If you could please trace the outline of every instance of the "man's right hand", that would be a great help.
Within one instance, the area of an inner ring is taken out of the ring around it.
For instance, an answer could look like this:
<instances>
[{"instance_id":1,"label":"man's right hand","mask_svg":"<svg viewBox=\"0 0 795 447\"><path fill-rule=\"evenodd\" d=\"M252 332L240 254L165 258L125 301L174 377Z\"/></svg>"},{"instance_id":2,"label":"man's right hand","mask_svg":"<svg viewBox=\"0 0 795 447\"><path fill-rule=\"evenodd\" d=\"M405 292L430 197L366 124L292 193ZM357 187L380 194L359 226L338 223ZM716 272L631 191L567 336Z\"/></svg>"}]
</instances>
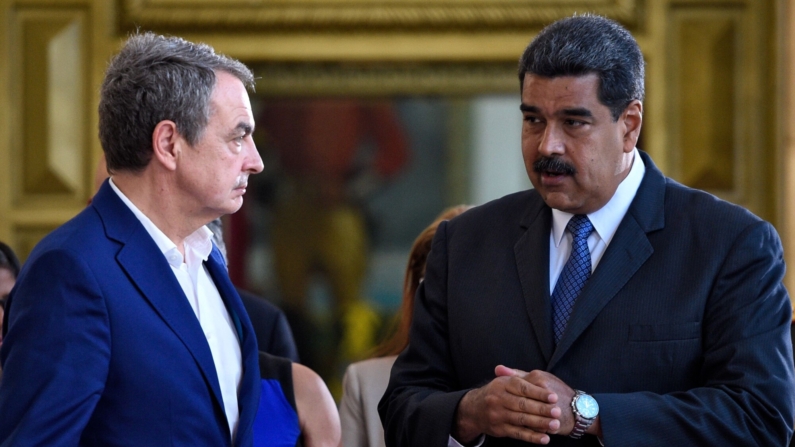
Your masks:
<instances>
[{"instance_id":1,"label":"man's right hand","mask_svg":"<svg viewBox=\"0 0 795 447\"><path fill-rule=\"evenodd\" d=\"M483 433L495 437L509 437L537 444L547 444L551 440L547 434L559 431L561 411L556 404L558 399L556 394L528 382L517 376L505 377L496 378L483 387L472 390L465 394L457 407L452 436L462 444L471 443Z\"/></svg>"}]
</instances>

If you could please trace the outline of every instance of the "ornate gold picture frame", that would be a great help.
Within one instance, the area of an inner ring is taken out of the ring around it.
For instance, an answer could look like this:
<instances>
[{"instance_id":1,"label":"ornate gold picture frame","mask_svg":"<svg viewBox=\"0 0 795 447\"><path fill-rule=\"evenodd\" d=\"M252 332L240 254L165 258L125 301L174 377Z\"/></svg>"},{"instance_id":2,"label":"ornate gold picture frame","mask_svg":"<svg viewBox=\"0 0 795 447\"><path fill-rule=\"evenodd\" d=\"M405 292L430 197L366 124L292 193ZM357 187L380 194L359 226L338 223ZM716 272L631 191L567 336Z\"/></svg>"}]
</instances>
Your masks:
<instances>
[{"instance_id":1,"label":"ornate gold picture frame","mask_svg":"<svg viewBox=\"0 0 795 447\"><path fill-rule=\"evenodd\" d=\"M274 0L231 1L227 0L122 0L121 7L122 25L164 28L162 27L261 27L270 30L354 30L393 29L429 30L471 29L502 30L538 26L574 13L588 11L607 16L619 21L630 27L637 25L640 16L641 0L398 0L384 1L362 0L310 0L296 1Z\"/></svg>"}]
</instances>

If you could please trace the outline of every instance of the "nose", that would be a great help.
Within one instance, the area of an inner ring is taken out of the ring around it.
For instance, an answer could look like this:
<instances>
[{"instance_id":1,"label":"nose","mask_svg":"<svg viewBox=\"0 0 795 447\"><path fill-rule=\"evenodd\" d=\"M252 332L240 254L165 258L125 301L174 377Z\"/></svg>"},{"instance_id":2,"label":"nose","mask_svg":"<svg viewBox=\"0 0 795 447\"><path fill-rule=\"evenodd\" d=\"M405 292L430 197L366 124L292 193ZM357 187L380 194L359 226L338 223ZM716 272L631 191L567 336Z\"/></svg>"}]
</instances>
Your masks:
<instances>
[{"instance_id":1,"label":"nose","mask_svg":"<svg viewBox=\"0 0 795 447\"><path fill-rule=\"evenodd\" d=\"M253 140L250 140L250 144L246 145L246 149L248 153L246 158L246 162L244 166L245 171L251 174L256 174L262 172L264 168L264 164L260 155Z\"/></svg>"},{"instance_id":2,"label":"nose","mask_svg":"<svg viewBox=\"0 0 795 447\"><path fill-rule=\"evenodd\" d=\"M539 142L538 152L545 156L562 155L565 151L565 147L564 136L559 127L553 123L549 123L544 129L542 136Z\"/></svg>"}]
</instances>

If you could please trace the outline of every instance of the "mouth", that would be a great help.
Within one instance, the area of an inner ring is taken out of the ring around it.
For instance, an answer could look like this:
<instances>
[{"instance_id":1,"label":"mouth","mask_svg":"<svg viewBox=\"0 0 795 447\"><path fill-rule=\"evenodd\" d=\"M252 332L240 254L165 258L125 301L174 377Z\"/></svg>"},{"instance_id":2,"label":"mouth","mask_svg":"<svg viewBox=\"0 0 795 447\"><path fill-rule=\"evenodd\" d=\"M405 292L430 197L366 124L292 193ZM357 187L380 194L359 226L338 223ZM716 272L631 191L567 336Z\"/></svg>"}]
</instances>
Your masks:
<instances>
[{"instance_id":1,"label":"mouth","mask_svg":"<svg viewBox=\"0 0 795 447\"><path fill-rule=\"evenodd\" d=\"M247 187L247 177L243 177L245 178L239 178L236 184L232 190L245 192Z\"/></svg>"},{"instance_id":2,"label":"mouth","mask_svg":"<svg viewBox=\"0 0 795 447\"><path fill-rule=\"evenodd\" d=\"M553 179L557 178L561 178L565 176L572 175L570 174L562 171L558 171L547 170L539 172L543 178L549 178Z\"/></svg>"},{"instance_id":3,"label":"mouth","mask_svg":"<svg viewBox=\"0 0 795 447\"><path fill-rule=\"evenodd\" d=\"M556 157L540 157L533 165L534 172L540 174L542 179L551 181L560 180L566 177L576 175L576 169L571 164Z\"/></svg>"}]
</instances>

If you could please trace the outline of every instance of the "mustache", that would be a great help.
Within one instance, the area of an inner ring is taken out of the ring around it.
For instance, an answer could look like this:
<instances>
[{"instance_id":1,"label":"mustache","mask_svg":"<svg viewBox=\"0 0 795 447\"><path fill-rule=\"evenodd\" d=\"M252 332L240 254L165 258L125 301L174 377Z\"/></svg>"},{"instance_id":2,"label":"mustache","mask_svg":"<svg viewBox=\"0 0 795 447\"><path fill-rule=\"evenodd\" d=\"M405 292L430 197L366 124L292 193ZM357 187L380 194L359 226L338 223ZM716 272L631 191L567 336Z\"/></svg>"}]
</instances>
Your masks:
<instances>
[{"instance_id":1,"label":"mustache","mask_svg":"<svg viewBox=\"0 0 795 447\"><path fill-rule=\"evenodd\" d=\"M247 175L238 178L237 183L236 183L234 188L232 189L235 189L243 187L247 187L248 177Z\"/></svg>"},{"instance_id":2,"label":"mustache","mask_svg":"<svg viewBox=\"0 0 795 447\"><path fill-rule=\"evenodd\" d=\"M546 156L540 158L533 163L533 169L535 173L552 172L567 175L575 175L577 172L574 166L557 157L544 157Z\"/></svg>"}]
</instances>

